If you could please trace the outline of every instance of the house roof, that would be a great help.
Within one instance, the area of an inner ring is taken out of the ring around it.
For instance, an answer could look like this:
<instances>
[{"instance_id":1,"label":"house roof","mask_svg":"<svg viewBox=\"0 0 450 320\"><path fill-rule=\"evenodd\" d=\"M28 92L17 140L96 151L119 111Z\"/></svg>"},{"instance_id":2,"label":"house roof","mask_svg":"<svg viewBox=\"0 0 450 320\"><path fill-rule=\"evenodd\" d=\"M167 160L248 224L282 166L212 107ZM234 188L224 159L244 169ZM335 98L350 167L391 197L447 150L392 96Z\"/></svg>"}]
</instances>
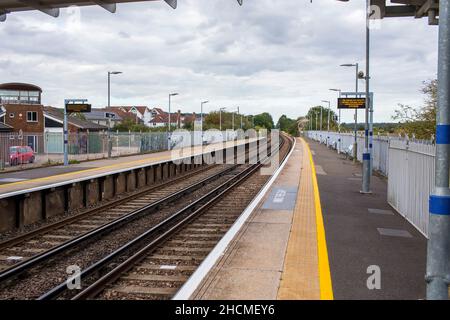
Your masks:
<instances>
[{"instance_id":1,"label":"house roof","mask_svg":"<svg viewBox=\"0 0 450 320\"><path fill-rule=\"evenodd\" d=\"M1 122L0 123L0 132L8 132L13 131L13 127L10 126Z\"/></svg>"},{"instance_id":2,"label":"house roof","mask_svg":"<svg viewBox=\"0 0 450 320\"><path fill-rule=\"evenodd\" d=\"M38 91L42 93L42 89L36 85L24 83L2 83L4 84L0 84L0 90L7 90L26 91Z\"/></svg>"},{"instance_id":3,"label":"house roof","mask_svg":"<svg viewBox=\"0 0 450 320\"><path fill-rule=\"evenodd\" d=\"M101 125L69 115L68 118L68 122L72 125L85 130L105 130L108 128L105 126ZM63 110L61 109L56 108L48 106L44 106L46 107L43 107L44 115L47 115L60 121L63 121L64 117Z\"/></svg>"},{"instance_id":4,"label":"house roof","mask_svg":"<svg viewBox=\"0 0 450 320\"><path fill-rule=\"evenodd\" d=\"M93 109L88 113L84 113L85 118L90 121L95 120L106 120L110 119L112 121L121 121L122 117L115 110L99 109ZM115 115L115 117L113 118L106 117L106 113L111 113Z\"/></svg>"},{"instance_id":5,"label":"house roof","mask_svg":"<svg viewBox=\"0 0 450 320\"><path fill-rule=\"evenodd\" d=\"M142 121L136 114L129 112L125 111L122 109L115 107L105 107L104 110L111 111L115 113L119 116L120 116L122 120L130 119L131 120L134 122L141 123Z\"/></svg>"},{"instance_id":6,"label":"house roof","mask_svg":"<svg viewBox=\"0 0 450 320\"><path fill-rule=\"evenodd\" d=\"M115 108L121 109L127 112L130 112L133 108L137 110L140 114L144 115L144 114L146 110L151 110L146 106L112 106L109 108L117 109Z\"/></svg>"},{"instance_id":7,"label":"house roof","mask_svg":"<svg viewBox=\"0 0 450 320\"><path fill-rule=\"evenodd\" d=\"M152 119L150 122L153 123L166 123L168 122L168 118L166 118L159 114L156 114Z\"/></svg>"}]
</instances>

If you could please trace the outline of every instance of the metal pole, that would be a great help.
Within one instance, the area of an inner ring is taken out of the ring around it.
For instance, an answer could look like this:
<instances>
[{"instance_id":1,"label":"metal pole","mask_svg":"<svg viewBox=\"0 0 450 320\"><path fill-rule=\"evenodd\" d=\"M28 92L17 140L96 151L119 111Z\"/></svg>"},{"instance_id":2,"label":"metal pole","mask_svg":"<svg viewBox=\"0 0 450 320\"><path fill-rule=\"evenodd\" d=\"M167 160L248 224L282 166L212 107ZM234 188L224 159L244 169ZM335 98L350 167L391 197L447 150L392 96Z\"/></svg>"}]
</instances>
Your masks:
<instances>
[{"instance_id":1,"label":"metal pole","mask_svg":"<svg viewBox=\"0 0 450 320\"><path fill-rule=\"evenodd\" d=\"M108 153L108 158L111 158L112 154L112 145L110 129L110 121L108 117L108 124L107 135ZM110 107L110 78L111 72L108 71L108 111Z\"/></svg>"},{"instance_id":2,"label":"metal pole","mask_svg":"<svg viewBox=\"0 0 450 320\"><path fill-rule=\"evenodd\" d=\"M316 127L315 129L317 132L318 128L318 113L320 112L317 111L315 112L316 116Z\"/></svg>"},{"instance_id":3,"label":"metal pole","mask_svg":"<svg viewBox=\"0 0 450 320\"><path fill-rule=\"evenodd\" d=\"M330 121L330 101L328 101L328 111L327 128L327 137L326 144L328 148L329 145L329 137Z\"/></svg>"},{"instance_id":4,"label":"metal pole","mask_svg":"<svg viewBox=\"0 0 450 320\"><path fill-rule=\"evenodd\" d=\"M342 141L341 132L341 109L338 109L338 141L338 154L340 154L341 148L341 139ZM341 96L341 90L339 90L339 99Z\"/></svg>"},{"instance_id":5,"label":"metal pole","mask_svg":"<svg viewBox=\"0 0 450 320\"><path fill-rule=\"evenodd\" d=\"M327 127L327 131L329 135L330 125L330 113L331 109L330 111L331 105L330 107L330 102L328 102L328 114Z\"/></svg>"},{"instance_id":6,"label":"metal pole","mask_svg":"<svg viewBox=\"0 0 450 320\"><path fill-rule=\"evenodd\" d=\"M354 120L354 133L353 152L353 163L356 163L357 159L357 118L358 114L357 113L357 109L355 109ZM358 83L359 64L357 63L355 64L356 68L356 93L358 93ZM356 95L358 98L358 94Z\"/></svg>"},{"instance_id":7,"label":"metal pole","mask_svg":"<svg viewBox=\"0 0 450 320\"><path fill-rule=\"evenodd\" d=\"M234 132L234 117L235 113L233 111L232 116L232 128Z\"/></svg>"},{"instance_id":8,"label":"metal pole","mask_svg":"<svg viewBox=\"0 0 450 320\"><path fill-rule=\"evenodd\" d=\"M320 131L322 131L322 122L323 124L322 116L323 106L320 106L321 110L320 108Z\"/></svg>"},{"instance_id":9,"label":"metal pole","mask_svg":"<svg viewBox=\"0 0 450 320\"><path fill-rule=\"evenodd\" d=\"M68 127L67 110L66 106L68 102L68 100L65 100L64 103L64 122L63 126L64 144L64 166L68 166Z\"/></svg>"},{"instance_id":10,"label":"metal pole","mask_svg":"<svg viewBox=\"0 0 450 320\"><path fill-rule=\"evenodd\" d=\"M370 176L372 176L373 166L373 102L374 104L373 98L373 94L370 94L369 97L370 97L369 116L369 149L370 159L369 163L370 167Z\"/></svg>"},{"instance_id":11,"label":"metal pole","mask_svg":"<svg viewBox=\"0 0 450 320\"><path fill-rule=\"evenodd\" d=\"M221 112L222 114L222 109L219 109L219 130L222 131L222 119Z\"/></svg>"},{"instance_id":12,"label":"metal pole","mask_svg":"<svg viewBox=\"0 0 450 320\"><path fill-rule=\"evenodd\" d=\"M203 130L203 105L209 102L210 101L204 101L202 102L201 103L201 136L202 142L201 142L203 146L203 139L204 135Z\"/></svg>"},{"instance_id":13,"label":"metal pole","mask_svg":"<svg viewBox=\"0 0 450 320\"><path fill-rule=\"evenodd\" d=\"M370 106L369 87L370 76L369 72L370 44L369 14L369 0L366 0L366 73L365 77L366 83L366 88L365 122L365 126L363 162L363 169L362 176L363 174L362 188L361 193L370 193L370 164L369 141L369 110Z\"/></svg>"},{"instance_id":14,"label":"metal pole","mask_svg":"<svg viewBox=\"0 0 450 320\"><path fill-rule=\"evenodd\" d=\"M429 236L427 256L427 270L426 274L427 288L427 299L437 299L446 300L449 298L448 293L448 287L450 280L450 200L449 177L450 137L450 96L449 92L450 84L450 2L447 0L440 0L439 15L439 39L438 62L438 98L436 117L437 117L436 138L435 173L435 187L429 201L430 214L429 221Z\"/></svg>"},{"instance_id":15,"label":"metal pole","mask_svg":"<svg viewBox=\"0 0 450 320\"><path fill-rule=\"evenodd\" d=\"M169 107L168 124L168 150L172 149L171 148L171 135L170 137L171 129L171 94L169 94Z\"/></svg>"}]
</instances>

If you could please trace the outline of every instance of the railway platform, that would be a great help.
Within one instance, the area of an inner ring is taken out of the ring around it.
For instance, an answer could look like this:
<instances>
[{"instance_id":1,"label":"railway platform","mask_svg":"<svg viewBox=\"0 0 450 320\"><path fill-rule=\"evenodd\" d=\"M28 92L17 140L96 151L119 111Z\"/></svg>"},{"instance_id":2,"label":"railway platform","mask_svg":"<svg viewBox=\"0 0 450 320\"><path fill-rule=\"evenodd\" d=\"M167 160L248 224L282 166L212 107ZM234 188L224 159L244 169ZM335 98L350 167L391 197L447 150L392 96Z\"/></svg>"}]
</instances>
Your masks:
<instances>
[{"instance_id":1,"label":"railway platform","mask_svg":"<svg viewBox=\"0 0 450 320\"><path fill-rule=\"evenodd\" d=\"M209 269L200 267L175 298L188 298L196 300L213 299L313 299L425 299L426 238L388 205L386 199L387 183L383 177L374 176L372 181L373 195L360 195L361 175L361 166L343 158L325 146L313 141L297 138L295 147L273 183L260 198L245 220L241 224L226 246L218 247L209 255L218 257Z\"/></svg>"},{"instance_id":2,"label":"railway platform","mask_svg":"<svg viewBox=\"0 0 450 320\"><path fill-rule=\"evenodd\" d=\"M96 160L78 163L67 166L53 166L29 169L21 171L0 173L0 198L5 194L7 194L28 189L45 187L47 186L72 180L87 179L101 175L118 172L134 167L139 167L172 160L172 151L164 151L153 153L107 159ZM253 138L244 142L244 140L235 141L231 141L221 144L221 148L225 149L234 145L238 145L252 141ZM201 154L204 150L201 145L191 148L192 155ZM210 149L213 145L208 146Z\"/></svg>"}]
</instances>

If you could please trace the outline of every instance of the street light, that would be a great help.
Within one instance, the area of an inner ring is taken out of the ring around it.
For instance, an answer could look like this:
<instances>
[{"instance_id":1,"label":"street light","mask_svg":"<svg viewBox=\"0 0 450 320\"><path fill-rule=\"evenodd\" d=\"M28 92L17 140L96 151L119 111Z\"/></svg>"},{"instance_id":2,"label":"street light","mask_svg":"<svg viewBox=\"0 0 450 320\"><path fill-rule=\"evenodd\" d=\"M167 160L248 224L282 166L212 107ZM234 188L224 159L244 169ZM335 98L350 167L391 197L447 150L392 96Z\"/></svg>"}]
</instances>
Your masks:
<instances>
[{"instance_id":1,"label":"street light","mask_svg":"<svg viewBox=\"0 0 450 320\"><path fill-rule=\"evenodd\" d=\"M320 109L321 107L320 112L320 131L322 131L322 127L323 117L322 118L323 111L323 107L321 104Z\"/></svg>"},{"instance_id":2,"label":"street light","mask_svg":"<svg viewBox=\"0 0 450 320\"><path fill-rule=\"evenodd\" d=\"M168 124L168 150L172 149L171 148L171 97L179 95L178 93L173 93L169 94L169 107Z\"/></svg>"},{"instance_id":3,"label":"street light","mask_svg":"<svg viewBox=\"0 0 450 320\"><path fill-rule=\"evenodd\" d=\"M338 135L339 133L338 142L338 146L337 150L338 154L340 153L341 143L341 137L340 133L341 133L340 127L341 121L341 109L338 108ZM341 89L332 88L328 90L332 91L339 92L339 97L341 97Z\"/></svg>"},{"instance_id":4,"label":"street light","mask_svg":"<svg viewBox=\"0 0 450 320\"><path fill-rule=\"evenodd\" d=\"M107 133L108 147L108 158L111 158L112 148L112 144L110 130L110 118L107 119L108 129ZM108 110L110 107L110 81L111 75L115 75L122 74L122 72L120 71L108 71Z\"/></svg>"},{"instance_id":5,"label":"street light","mask_svg":"<svg viewBox=\"0 0 450 320\"><path fill-rule=\"evenodd\" d=\"M353 162L356 163L357 153L357 109L355 109L354 120L354 133L353 152ZM355 86L356 84L355 90L356 96L358 93L358 85L359 75L358 77L359 69L359 64L357 63L353 64L341 64L342 67L355 67L356 69L356 75Z\"/></svg>"},{"instance_id":6,"label":"street light","mask_svg":"<svg viewBox=\"0 0 450 320\"><path fill-rule=\"evenodd\" d=\"M322 100L323 101L321 102L328 103L328 109L327 126L327 147L329 144L329 138L330 122L330 101L328 100Z\"/></svg>"},{"instance_id":7,"label":"street light","mask_svg":"<svg viewBox=\"0 0 450 320\"><path fill-rule=\"evenodd\" d=\"M327 103L328 105L328 113L327 126L327 130L329 133L330 125L330 107L331 109L330 104L331 104L329 100L322 100L321 102Z\"/></svg>"},{"instance_id":8,"label":"street light","mask_svg":"<svg viewBox=\"0 0 450 320\"><path fill-rule=\"evenodd\" d=\"M316 122L315 120L316 124L315 129L317 132L318 128L318 117L319 111L317 111L315 112L315 116L316 120L315 118Z\"/></svg>"},{"instance_id":9,"label":"street light","mask_svg":"<svg viewBox=\"0 0 450 320\"><path fill-rule=\"evenodd\" d=\"M202 102L201 103L201 132L202 142L201 142L203 146L203 105L209 103L209 101L204 101Z\"/></svg>"},{"instance_id":10,"label":"street light","mask_svg":"<svg viewBox=\"0 0 450 320\"><path fill-rule=\"evenodd\" d=\"M219 109L219 126L221 132L222 130L222 111L226 110L226 107L223 107Z\"/></svg>"}]
</instances>

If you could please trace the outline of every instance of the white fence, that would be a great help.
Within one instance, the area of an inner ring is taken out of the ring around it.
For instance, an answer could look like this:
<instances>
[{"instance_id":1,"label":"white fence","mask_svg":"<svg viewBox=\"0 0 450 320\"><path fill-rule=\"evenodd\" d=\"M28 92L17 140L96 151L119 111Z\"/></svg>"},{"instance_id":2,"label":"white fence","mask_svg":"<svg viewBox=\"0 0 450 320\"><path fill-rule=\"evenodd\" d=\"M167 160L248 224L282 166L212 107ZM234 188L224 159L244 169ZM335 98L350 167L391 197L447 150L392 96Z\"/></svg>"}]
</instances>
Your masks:
<instances>
[{"instance_id":1,"label":"white fence","mask_svg":"<svg viewBox=\"0 0 450 320\"><path fill-rule=\"evenodd\" d=\"M435 146L429 143L417 142L405 140L391 140L389 148L389 165L388 188L388 203L400 213L418 229L425 235L428 235L428 227L429 209L428 202L429 196L433 189L434 184L435 162Z\"/></svg>"},{"instance_id":2,"label":"white fence","mask_svg":"<svg viewBox=\"0 0 450 320\"><path fill-rule=\"evenodd\" d=\"M168 132L122 132L114 131L110 132L108 140L108 132L86 132L70 133L68 137L68 145L69 161L81 161L108 158L108 141L111 141L111 153L113 157L168 150ZM29 146L35 151L35 159L33 164L25 163L19 163L19 168L40 166L46 164L63 162L63 132L27 133L10 132L12 133L0 133L0 170L6 167L10 167L10 148L14 146ZM221 132L217 130L208 130L203 133L199 131L191 132L184 130L171 132L171 148L182 148L197 145L215 143L248 137L253 134L251 129L245 132L229 130Z\"/></svg>"},{"instance_id":3,"label":"white fence","mask_svg":"<svg viewBox=\"0 0 450 320\"><path fill-rule=\"evenodd\" d=\"M341 153L345 153L351 155L353 154L353 149L354 135L350 133L341 133L340 135L336 132L316 131L308 131L306 134L309 138L326 144L328 138L328 144ZM389 138L385 136L373 136L373 155L372 164L374 169L377 170L386 176L388 176L388 160L389 160L388 156ZM357 160L362 162L362 157L364 146L364 136L358 133L357 138ZM339 136L341 140L339 143Z\"/></svg>"},{"instance_id":4,"label":"white fence","mask_svg":"<svg viewBox=\"0 0 450 320\"><path fill-rule=\"evenodd\" d=\"M388 177L388 190L387 199L388 203L402 215L420 231L426 236L428 235L428 223L429 215L428 200L434 185L435 161L434 157L435 153L435 145L428 141L422 141L410 140L405 138L381 136L373 136L373 168ZM353 134L347 133L340 133L341 142L339 146L339 134L334 132L329 133L322 131L309 131L304 134L312 139L326 144L327 140L329 145L340 152L345 153L352 154L351 146L354 140ZM358 161L362 160L362 152L364 145L364 137L358 134L357 139L358 146L357 155Z\"/></svg>"}]
</instances>

